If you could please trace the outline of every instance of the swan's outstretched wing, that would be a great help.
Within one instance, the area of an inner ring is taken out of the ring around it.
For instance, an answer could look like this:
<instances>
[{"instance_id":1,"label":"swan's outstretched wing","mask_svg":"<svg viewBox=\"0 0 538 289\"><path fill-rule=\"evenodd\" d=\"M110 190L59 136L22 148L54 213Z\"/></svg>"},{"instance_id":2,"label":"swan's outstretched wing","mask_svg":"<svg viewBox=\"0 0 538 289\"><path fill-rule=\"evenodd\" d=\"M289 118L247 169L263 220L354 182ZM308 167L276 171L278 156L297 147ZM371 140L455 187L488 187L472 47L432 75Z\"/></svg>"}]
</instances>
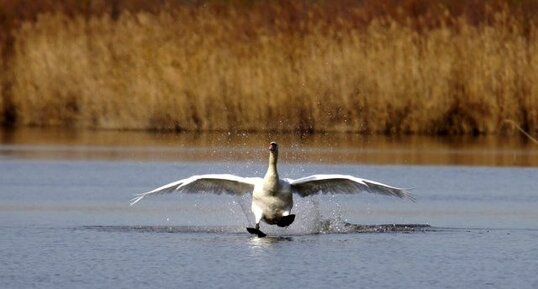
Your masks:
<instances>
[{"instance_id":1,"label":"swan's outstretched wing","mask_svg":"<svg viewBox=\"0 0 538 289\"><path fill-rule=\"evenodd\" d=\"M173 182L145 193L137 194L130 202L131 207L145 197L148 196L175 192L198 193L209 192L207 193L241 195L254 191L253 190L255 183L263 179L260 178L248 178L227 174L210 174L206 175L198 175Z\"/></svg>"},{"instance_id":2,"label":"swan's outstretched wing","mask_svg":"<svg viewBox=\"0 0 538 289\"><path fill-rule=\"evenodd\" d=\"M338 193L350 194L365 191L373 193L381 194L414 200L413 196L404 189L393 187L377 182L346 175L313 175L295 180L287 179L291 186L292 191L303 197L319 193L329 193L333 194Z\"/></svg>"}]
</instances>

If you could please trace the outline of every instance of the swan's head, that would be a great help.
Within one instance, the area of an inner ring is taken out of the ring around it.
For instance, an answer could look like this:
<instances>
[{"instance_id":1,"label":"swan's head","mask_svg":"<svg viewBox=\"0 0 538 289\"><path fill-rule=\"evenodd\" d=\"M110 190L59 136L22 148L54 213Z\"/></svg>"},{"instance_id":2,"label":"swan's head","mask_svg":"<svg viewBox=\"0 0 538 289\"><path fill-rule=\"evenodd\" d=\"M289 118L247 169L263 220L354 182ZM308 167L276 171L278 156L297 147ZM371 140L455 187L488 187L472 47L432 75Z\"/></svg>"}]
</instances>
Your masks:
<instances>
[{"instance_id":1,"label":"swan's head","mask_svg":"<svg viewBox=\"0 0 538 289\"><path fill-rule=\"evenodd\" d=\"M269 151L274 153L278 153L278 144L275 142L271 142L270 144Z\"/></svg>"}]
</instances>

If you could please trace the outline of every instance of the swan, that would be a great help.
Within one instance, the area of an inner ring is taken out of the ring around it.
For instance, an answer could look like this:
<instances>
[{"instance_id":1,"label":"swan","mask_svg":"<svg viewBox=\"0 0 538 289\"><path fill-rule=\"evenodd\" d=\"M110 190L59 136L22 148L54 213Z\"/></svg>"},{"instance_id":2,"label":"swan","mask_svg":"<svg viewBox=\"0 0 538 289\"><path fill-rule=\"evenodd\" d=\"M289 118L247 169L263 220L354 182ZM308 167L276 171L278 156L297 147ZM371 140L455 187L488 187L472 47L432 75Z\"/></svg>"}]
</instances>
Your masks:
<instances>
[{"instance_id":1,"label":"swan","mask_svg":"<svg viewBox=\"0 0 538 289\"><path fill-rule=\"evenodd\" d=\"M268 224L286 227L292 224L295 218L295 214L290 214L293 206L293 193L301 197L305 197L320 193L342 193L349 194L363 191L398 197L414 201L413 196L404 189L390 186L377 182L348 175L330 174L322 174L309 176L297 179L280 178L277 170L278 152L278 146L277 142L271 142L269 148L269 165L264 178L254 177L242 177L229 174L216 174L196 175L170 183L145 193L136 194L129 204L134 205L147 196L176 192L208 192L219 194L243 195L252 192L252 199L251 210L255 217L255 227L246 227L247 231L260 237L267 236L260 229L261 220Z\"/></svg>"}]
</instances>

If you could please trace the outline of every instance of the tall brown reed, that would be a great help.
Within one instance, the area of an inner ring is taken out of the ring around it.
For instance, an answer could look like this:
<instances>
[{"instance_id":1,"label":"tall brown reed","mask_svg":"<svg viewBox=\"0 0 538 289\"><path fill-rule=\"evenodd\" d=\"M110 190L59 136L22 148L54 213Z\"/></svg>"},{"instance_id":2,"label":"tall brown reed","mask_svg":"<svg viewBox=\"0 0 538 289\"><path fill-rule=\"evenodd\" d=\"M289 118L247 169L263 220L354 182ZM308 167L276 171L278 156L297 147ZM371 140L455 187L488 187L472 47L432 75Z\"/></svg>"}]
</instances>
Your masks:
<instances>
[{"instance_id":1,"label":"tall brown reed","mask_svg":"<svg viewBox=\"0 0 538 289\"><path fill-rule=\"evenodd\" d=\"M487 13L488 20L477 24L467 15L455 16L448 5L438 9L442 16L427 21L408 12L369 16L362 10L336 13L336 19L321 16L332 12L326 7L296 7L281 3L268 12L225 4L205 7L180 6L151 12L125 11L120 14L105 13L93 16L71 15L63 11L39 13L33 21L25 21L15 32L14 50L9 66L12 79L9 97L16 111L18 125L48 125L124 129L327 131L394 133L489 133L497 131L505 118L513 119L531 132L538 129L538 41L535 23L522 21L506 6Z\"/></svg>"}]
</instances>

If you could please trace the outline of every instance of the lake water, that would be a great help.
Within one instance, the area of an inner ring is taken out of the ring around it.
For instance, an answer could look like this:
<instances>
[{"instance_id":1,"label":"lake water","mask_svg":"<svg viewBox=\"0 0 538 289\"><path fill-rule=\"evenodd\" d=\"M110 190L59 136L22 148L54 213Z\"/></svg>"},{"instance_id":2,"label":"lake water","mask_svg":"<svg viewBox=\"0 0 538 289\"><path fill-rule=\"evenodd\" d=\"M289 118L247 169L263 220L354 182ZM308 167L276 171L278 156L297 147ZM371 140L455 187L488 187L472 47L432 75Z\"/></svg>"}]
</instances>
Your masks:
<instances>
[{"instance_id":1,"label":"lake water","mask_svg":"<svg viewBox=\"0 0 538 289\"><path fill-rule=\"evenodd\" d=\"M265 172L266 138L252 136L232 140L215 136L194 137L104 132L84 135L34 131L4 133L0 150L0 288L251 288L255 286L273 288L538 288L538 170L536 163L537 148L521 140L501 145L499 140L467 139L452 143L441 140L423 141L404 139L399 149L396 140L357 142L341 135L336 141L316 147L311 139L296 140L282 137L280 175L293 178L318 173L350 174L402 187L412 187L416 202L367 194L323 196L296 199L296 221L288 229L277 229L262 223L262 229L270 236L262 239L249 235L244 228L251 223L247 197L178 194L145 199L134 207L128 205L131 196L177 179L203 173L231 173L248 176L261 176ZM363 162L348 155L361 155ZM421 150L427 155L420 159Z\"/></svg>"}]
</instances>

